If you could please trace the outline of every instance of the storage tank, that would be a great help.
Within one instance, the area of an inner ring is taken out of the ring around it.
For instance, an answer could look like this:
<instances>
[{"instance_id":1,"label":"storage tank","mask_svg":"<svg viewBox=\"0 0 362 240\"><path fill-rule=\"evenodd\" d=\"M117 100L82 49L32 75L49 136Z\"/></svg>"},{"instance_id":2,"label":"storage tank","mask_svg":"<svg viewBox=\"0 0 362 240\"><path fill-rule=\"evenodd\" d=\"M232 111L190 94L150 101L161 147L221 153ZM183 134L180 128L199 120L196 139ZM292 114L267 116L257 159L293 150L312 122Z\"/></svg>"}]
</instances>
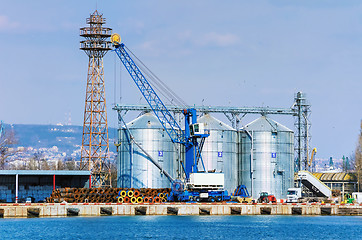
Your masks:
<instances>
[{"instance_id":1,"label":"storage tank","mask_svg":"<svg viewBox=\"0 0 362 240\"><path fill-rule=\"evenodd\" d=\"M239 153L240 163L239 170L240 184L245 184L253 198L258 198L261 192L267 192L270 194L274 194L277 199L286 198L288 188L293 187L294 165L294 135L293 131L277 122L265 116L263 116L258 119L248 124L240 131L239 138Z\"/></svg>"},{"instance_id":2,"label":"storage tank","mask_svg":"<svg viewBox=\"0 0 362 240\"><path fill-rule=\"evenodd\" d=\"M123 126L122 129L118 129L118 135L120 142L117 165L118 170L117 175L117 182L119 187L148 188L163 188L170 187L171 185L167 177L161 174L160 171L135 144L131 144L129 134ZM174 178L176 178L178 169L176 144L172 143L169 136L162 126L157 118L151 113L146 113L126 125L134 137L136 142L140 143L142 147L149 154L161 165L163 169L169 173Z\"/></svg>"},{"instance_id":3,"label":"storage tank","mask_svg":"<svg viewBox=\"0 0 362 240\"><path fill-rule=\"evenodd\" d=\"M206 138L203 148L202 153L202 157L205 167L205 171L210 171L223 172L225 181L224 185L226 190L230 193L234 191L238 183L237 172L238 167L237 162L237 131L231 127L210 115L206 114L197 120L199 123L205 123L205 129L210 129L210 136ZM198 165L198 170L203 170L203 166L200 162Z\"/></svg>"}]
</instances>

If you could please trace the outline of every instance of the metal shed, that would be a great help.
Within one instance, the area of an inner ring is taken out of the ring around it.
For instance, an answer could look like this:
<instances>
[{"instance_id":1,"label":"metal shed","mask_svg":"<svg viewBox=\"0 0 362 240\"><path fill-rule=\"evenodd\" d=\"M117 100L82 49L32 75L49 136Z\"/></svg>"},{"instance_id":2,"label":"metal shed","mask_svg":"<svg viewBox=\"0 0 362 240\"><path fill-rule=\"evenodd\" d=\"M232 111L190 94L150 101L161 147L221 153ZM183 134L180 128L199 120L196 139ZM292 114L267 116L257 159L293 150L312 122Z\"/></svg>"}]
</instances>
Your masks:
<instances>
[{"instance_id":1,"label":"metal shed","mask_svg":"<svg viewBox=\"0 0 362 240\"><path fill-rule=\"evenodd\" d=\"M44 201L45 197L49 197L51 193L55 188L72 187L88 187L91 176L91 171L77 171L55 170L0 170L0 201L5 202L24 202L26 198L31 197L36 202Z\"/></svg>"}]
</instances>

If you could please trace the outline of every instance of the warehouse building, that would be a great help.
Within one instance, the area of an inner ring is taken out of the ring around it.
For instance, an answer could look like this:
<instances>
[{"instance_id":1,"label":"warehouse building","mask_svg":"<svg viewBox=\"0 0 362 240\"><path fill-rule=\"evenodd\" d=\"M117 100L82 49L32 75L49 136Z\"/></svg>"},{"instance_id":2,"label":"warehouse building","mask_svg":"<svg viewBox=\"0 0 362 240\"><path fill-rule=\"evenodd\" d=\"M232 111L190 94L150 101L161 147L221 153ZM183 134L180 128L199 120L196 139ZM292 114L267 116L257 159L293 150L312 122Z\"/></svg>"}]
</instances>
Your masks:
<instances>
[{"instance_id":1,"label":"warehouse building","mask_svg":"<svg viewBox=\"0 0 362 240\"><path fill-rule=\"evenodd\" d=\"M90 181L91 175L90 171L67 171L61 170L57 171L53 170L0 170L0 202L25 202L29 197L32 202L43 202L45 198L50 196L53 190L57 188L70 187L88 187Z\"/></svg>"}]
</instances>

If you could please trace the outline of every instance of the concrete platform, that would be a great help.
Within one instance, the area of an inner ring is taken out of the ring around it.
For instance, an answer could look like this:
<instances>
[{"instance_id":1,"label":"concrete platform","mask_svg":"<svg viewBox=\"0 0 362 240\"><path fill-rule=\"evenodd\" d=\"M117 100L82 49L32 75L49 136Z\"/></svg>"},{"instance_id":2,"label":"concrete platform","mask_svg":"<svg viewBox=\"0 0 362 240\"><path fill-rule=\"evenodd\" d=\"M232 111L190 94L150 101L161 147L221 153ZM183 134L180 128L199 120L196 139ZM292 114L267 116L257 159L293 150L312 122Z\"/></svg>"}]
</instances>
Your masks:
<instances>
[{"instance_id":1,"label":"concrete platform","mask_svg":"<svg viewBox=\"0 0 362 240\"><path fill-rule=\"evenodd\" d=\"M304 203L300 204L281 203L275 204L263 204L219 203L172 203L150 204L128 204L106 203L80 203L76 204L54 203L44 203L34 204L0 204L0 218L35 217L55 217L78 216L100 216L115 215L119 216L126 215L362 215L362 204L326 204L314 203L308 204Z\"/></svg>"}]
</instances>

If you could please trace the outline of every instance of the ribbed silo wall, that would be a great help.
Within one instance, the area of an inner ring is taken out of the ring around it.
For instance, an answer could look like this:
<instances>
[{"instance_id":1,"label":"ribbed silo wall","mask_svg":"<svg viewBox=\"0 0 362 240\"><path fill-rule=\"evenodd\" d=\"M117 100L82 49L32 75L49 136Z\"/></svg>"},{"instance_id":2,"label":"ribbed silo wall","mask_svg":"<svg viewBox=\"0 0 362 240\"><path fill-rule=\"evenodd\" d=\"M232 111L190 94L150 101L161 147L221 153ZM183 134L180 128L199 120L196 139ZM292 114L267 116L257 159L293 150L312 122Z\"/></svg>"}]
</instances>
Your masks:
<instances>
[{"instance_id":1,"label":"ribbed silo wall","mask_svg":"<svg viewBox=\"0 0 362 240\"><path fill-rule=\"evenodd\" d=\"M240 183L246 185L253 197L258 199L260 192L267 192L276 196L276 198L286 198L287 189L293 186L293 179L294 173L293 169L294 147L294 133L289 129L270 119L269 119L262 124L274 124L274 128L270 129L258 129L258 126L253 126L251 122L248 131L248 124L246 128L249 134L244 130L239 133L239 153L240 160L239 171ZM251 151L253 151L253 159L251 159ZM253 138L253 147L252 142L251 138ZM250 168L252 164L254 168Z\"/></svg>"},{"instance_id":2,"label":"ribbed silo wall","mask_svg":"<svg viewBox=\"0 0 362 240\"><path fill-rule=\"evenodd\" d=\"M224 123L213 117L207 114L198 120L198 122L205 123L205 128L210 130L210 136L206 138L203 148L202 153L202 157L205 167L206 171L224 172L224 185L226 190L230 193L232 193L236 187L238 182L238 178L237 145L237 131L232 128ZM197 169L203 170L203 166L200 162Z\"/></svg>"},{"instance_id":3,"label":"ribbed silo wall","mask_svg":"<svg viewBox=\"0 0 362 240\"><path fill-rule=\"evenodd\" d=\"M164 188L172 186L166 176L160 174L160 171L136 145L131 143L128 131L124 128L118 130L120 143L117 166L118 166L118 186L121 187L146 188ZM130 131L134 137L136 142L140 143L142 147L149 154L173 177L176 178L178 166L177 161L177 152L167 133L160 124L155 116L149 113L148 113L127 124Z\"/></svg>"}]
</instances>

